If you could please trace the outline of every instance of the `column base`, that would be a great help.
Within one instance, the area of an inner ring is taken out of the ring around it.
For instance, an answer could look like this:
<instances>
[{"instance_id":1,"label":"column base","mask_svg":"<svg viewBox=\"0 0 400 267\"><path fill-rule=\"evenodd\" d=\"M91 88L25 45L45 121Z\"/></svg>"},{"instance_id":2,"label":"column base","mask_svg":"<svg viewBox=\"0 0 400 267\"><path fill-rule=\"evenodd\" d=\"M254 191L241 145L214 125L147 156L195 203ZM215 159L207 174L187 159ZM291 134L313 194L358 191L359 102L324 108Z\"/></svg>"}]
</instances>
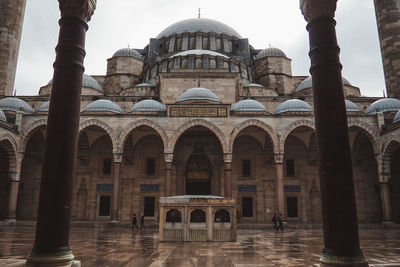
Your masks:
<instances>
[{"instance_id":1,"label":"column base","mask_svg":"<svg viewBox=\"0 0 400 267\"><path fill-rule=\"evenodd\" d=\"M364 256L362 253L359 255L347 257L339 256L337 256L323 252L320 259L320 267L344 266L349 267L368 267L368 261Z\"/></svg>"},{"instance_id":2,"label":"column base","mask_svg":"<svg viewBox=\"0 0 400 267\"><path fill-rule=\"evenodd\" d=\"M78 261L74 261L74 255L69 250L64 252L49 253L43 254L45 253L35 253L33 250L26 262L26 266L35 267L40 267L38 266L44 267L48 266L67 267L77 267L81 266L80 262Z\"/></svg>"}]
</instances>

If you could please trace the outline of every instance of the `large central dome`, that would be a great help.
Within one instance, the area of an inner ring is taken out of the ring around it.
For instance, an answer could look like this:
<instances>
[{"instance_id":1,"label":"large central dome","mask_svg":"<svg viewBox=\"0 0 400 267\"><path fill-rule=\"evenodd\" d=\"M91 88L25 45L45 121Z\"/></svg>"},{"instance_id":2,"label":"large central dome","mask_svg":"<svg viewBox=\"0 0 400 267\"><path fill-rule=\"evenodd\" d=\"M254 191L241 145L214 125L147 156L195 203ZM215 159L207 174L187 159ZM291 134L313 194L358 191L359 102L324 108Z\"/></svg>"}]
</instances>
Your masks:
<instances>
[{"instance_id":1,"label":"large central dome","mask_svg":"<svg viewBox=\"0 0 400 267\"><path fill-rule=\"evenodd\" d=\"M158 39L170 36L174 34L191 33L199 32L206 33L210 33L223 34L237 38L241 38L240 34L232 28L225 24L215 20L203 18L196 18L194 19L189 19L178 22L171 25L162 31L157 37Z\"/></svg>"}]
</instances>

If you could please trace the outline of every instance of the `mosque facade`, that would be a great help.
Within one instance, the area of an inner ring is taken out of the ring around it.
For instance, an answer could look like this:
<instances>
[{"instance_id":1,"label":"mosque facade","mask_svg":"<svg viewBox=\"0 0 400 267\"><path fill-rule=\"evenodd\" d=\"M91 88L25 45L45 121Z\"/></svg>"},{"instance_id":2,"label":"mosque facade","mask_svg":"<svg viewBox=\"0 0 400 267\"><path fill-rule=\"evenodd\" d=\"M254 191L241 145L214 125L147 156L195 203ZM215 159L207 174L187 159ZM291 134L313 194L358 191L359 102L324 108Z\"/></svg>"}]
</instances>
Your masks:
<instances>
[{"instance_id":1,"label":"mosque facade","mask_svg":"<svg viewBox=\"0 0 400 267\"><path fill-rule=\"evenodd\" d=\"M157 221L159 217L159 197L190 195L209 195L231 197L237 202L237 217L240 223L269 223L274 213L281 212L287 221L303 223L321 223L320 192L311 77L292 75L291 58L278 48L256 49L234 29L213 19L197 18L178 22L166 28L143 49L125 48L116 51L107 61L107 73L97 75L83 75L81 110L76 176L74 181L72 219L80 221L103 221L116 220L129 223L133 214L144 215L147 221ZM400 100L392 97L382 98L362 96L359 88L343 77L352 158L359 223L379 223L383 221L400 221ZM0 217L21 220L34 220L37 214L48 110L52 85L51 81L39 89L38 96L4 96L0 100Z\"/></svg>"}]
</instances>

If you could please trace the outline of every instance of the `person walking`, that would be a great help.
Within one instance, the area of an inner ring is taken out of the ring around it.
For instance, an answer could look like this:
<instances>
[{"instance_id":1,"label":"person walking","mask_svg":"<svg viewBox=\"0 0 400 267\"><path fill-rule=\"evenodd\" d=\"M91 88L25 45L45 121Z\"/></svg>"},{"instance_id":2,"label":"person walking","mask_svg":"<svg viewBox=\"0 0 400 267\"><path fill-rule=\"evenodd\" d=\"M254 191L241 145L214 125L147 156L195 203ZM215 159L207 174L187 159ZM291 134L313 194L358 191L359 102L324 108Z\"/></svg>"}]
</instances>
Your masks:
<instances>
[{"instance_id":1,"label":"person walking","mask_svg":"<svg viewBox=\"0 0 400 267\"><path fill-rule=\"evenodd\" d=\"M278 225L277 230L280 229L282 230L280 231L283 231L283 227L282 214L280 213L277 219L278 219L279 227Z\"/></svg>"},{"instance_id":2,"label":"person walking","mask_svg":"<svg viewBox=\"0 0 400 267\"><path fill-rule=\"evenodd\" d=\"M142 215L140 219L140 229L141 231L144 230L145 226L144 228L144 215Z\"/></svg>"},{"instance_id":3,"label":"person walking","mask_svg":"<svg viewBox=\"0 0 400 267\"><path fill-rule=\"evenodd\" d=\"M278 229L277 221L278 223L278 221L276 213L275 213L272 219L272 221L274 225L273 224L273 229L276 230Z\"/></svg>"},{"instance_id":4,"label":"person walking","mask_svg":"<svg viewBox=\"0 0 400 267\"><path fill-rule=\"evenodd\" d=\"M132 221L132 229L134 230L136 229L134 228L139 229L137 225L137 219L136 214L133 214Z\"/></svg>"}]
</instances>

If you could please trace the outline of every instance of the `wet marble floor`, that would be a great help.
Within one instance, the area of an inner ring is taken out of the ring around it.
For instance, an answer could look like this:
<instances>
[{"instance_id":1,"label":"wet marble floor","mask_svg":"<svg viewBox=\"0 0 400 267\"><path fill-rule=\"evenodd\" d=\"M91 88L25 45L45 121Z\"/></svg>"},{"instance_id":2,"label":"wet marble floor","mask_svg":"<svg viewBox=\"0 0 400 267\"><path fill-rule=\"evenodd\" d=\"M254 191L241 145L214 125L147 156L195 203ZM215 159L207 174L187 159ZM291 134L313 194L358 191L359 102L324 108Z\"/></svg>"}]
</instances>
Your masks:
<instances>
[{"instance_id":1,"label":"wet marble floor","mask_svg":"<svg viewBox=\"0 0 400 267\"><path fill-rule=\"evenodd\" d=\"M128 228L81 228L73 227L71 231L71 248L77 260L81 260L82 266L149 266L154 267L158 266L175 267L198 266L217 267L234 266L238 267L273 266L317 266L322 246L322 230L296 230L290 229L286 231L276 233L271 230L238 230L238 242L209 242L187 243L159 242L157 232L153 230L146 230L141 233L134 233ZM361 243L364 253L368 259L371 266L400 266L400 230L360 230ZM0 259L26 259L30 252L34 238L34 227L20 226L0 226ZM0 260L0 266L8 265L4 261Z\"/></svg>"}]
</instances>

